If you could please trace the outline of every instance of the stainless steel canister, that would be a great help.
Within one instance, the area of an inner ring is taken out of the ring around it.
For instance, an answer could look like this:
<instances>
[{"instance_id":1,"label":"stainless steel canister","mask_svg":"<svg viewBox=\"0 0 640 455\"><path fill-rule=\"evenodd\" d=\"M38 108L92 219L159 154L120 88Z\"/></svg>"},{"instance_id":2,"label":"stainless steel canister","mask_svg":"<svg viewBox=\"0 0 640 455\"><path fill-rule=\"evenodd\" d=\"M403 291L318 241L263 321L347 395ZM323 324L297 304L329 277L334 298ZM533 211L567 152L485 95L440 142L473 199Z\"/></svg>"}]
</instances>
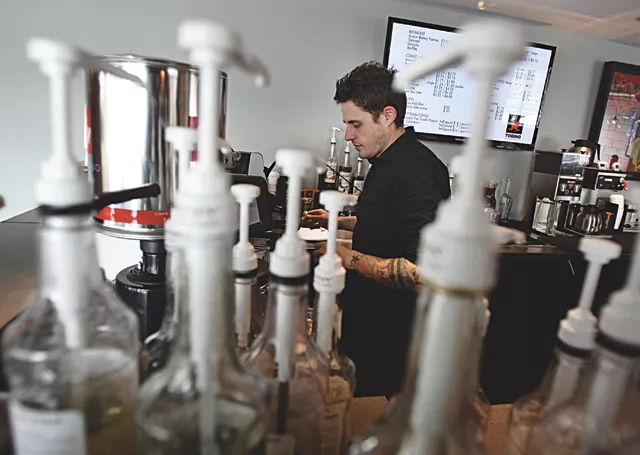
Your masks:
<instances>
[{"instance_id":1,"label":"stainless steel canister","mask_svg":"<svg viewBox=\"0 0 640 455\"><path fill-rule=\"evenodd\" d=\"M162 238L164 234L164 224L169 216L177 179L177 162L171 146L165 141L164 130L166 126L184 126L197 127L197 95L198 69L185 63L129 55L105 56L105 61L139 77L147 86L147 91L129 82L99 71L89 72L87 78L86 146L88 167L95 194L137 187L153 183L160 184L161 193L159 197L137 200L108 207L96 215L95 220L99 231L112 236L144 240ZM220 95L219 137L225 138L226 122L227 76L222 72Z\"/></svg>"}]
</instances>

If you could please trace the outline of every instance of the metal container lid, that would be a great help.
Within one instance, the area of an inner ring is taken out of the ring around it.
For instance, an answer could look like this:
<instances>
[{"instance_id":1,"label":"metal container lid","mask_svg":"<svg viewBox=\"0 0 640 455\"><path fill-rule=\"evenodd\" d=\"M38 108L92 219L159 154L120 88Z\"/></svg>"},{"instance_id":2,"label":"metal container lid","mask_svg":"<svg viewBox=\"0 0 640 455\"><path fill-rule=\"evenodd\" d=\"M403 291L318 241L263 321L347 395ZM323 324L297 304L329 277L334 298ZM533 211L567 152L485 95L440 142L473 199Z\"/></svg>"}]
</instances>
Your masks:
<instances>
[{"instance_id":1,"label":"metal container lid","mask_svg":"<svg viewBox=\"0 0 640 455\"><path fill-rule=\"evenodd\" d=\"M175 68L180 70L198 72L198 68L196 66L183 62L172 60L145 56L133 54L110 54L99 57L102 59L110 63L141 63L151 67L161 68L170 67ZM220 73L222 78L227 79L227 74L221 71Z\"/></svg>"}]
</instances>

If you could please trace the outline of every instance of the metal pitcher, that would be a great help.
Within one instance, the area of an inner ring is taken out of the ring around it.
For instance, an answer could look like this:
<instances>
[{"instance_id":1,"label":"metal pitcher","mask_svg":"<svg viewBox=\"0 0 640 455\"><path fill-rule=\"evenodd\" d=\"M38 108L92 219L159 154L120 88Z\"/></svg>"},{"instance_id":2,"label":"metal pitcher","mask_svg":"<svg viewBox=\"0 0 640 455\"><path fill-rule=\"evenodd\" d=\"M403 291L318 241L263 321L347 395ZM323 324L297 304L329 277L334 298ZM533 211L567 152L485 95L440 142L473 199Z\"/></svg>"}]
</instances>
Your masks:
<instances>
[{"instance_id":1,"label":"metal pitcher","mask_svg":"<svg viewBox=\"0 0 640 455\"><path fill-rule=\"evenodd\" d=\"M86 83L87 97L85 141L89 174L96 194L136 187L153 183L160 185L161 195L157 197L132 201L107 207L95 216L95 221L99 232L118 237L144 240L163 239L165 221L169 218L178 172L178 164L171 146L164 138L165 127L175 125L197 127L197 95L198 71L196 67L179 62L128 55L105 56L104 59L111 64L139 77L147 86L146 90L99 71L88 72ZM220 87L218 134L222 138L226 137L227 75L221 72Z\"/></svg>"}]
</instances>

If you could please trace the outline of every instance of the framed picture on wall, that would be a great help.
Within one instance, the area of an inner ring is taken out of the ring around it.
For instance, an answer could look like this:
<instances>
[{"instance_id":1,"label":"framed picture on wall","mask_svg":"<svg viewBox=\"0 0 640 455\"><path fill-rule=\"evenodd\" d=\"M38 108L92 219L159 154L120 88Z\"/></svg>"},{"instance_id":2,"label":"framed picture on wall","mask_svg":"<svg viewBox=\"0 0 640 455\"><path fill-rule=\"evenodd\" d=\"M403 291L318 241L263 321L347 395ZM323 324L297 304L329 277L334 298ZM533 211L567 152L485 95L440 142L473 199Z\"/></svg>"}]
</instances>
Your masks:
<instances>
[{"instance_id":1,"label":"framed picture on wall","mask_svg":"<svg viewBox=\"0 0 640 455\"><path fill-rule=\"evenodd\" d=\"M619 162L622 166L623 170L636 173L640 172L640 66L616 62L605 62L589 134L589 140L597 142L601 145L601 160L605 160L610 163ZM639 175L630 176L635 181Z\"/></svg>"}]
</instances>

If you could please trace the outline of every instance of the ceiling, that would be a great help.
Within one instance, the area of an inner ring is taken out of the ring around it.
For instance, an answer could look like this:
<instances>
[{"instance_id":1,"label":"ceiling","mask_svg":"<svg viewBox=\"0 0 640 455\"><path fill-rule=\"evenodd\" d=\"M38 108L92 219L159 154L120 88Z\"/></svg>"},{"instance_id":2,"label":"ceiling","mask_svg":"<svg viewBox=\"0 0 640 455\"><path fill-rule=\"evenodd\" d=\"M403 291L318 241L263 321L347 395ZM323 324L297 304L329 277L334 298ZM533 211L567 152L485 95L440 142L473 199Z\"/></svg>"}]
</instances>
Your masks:
<instances>
[{"instance_id":1,"label":"ceiling","mask_svg":"<svg viewBox=\"0 0 640 455\"><path fill-rule=\"evenodd\" d=\"M634 46L640 47L640 0L484 0L484 11L504 16L516 17L540 25L545 25L571 33L578 34L594 38L607 40ZM478 9L478 0L404 0L412 3L423 4L437 4L456 9Z\"/></svg>"}]
</instances>

